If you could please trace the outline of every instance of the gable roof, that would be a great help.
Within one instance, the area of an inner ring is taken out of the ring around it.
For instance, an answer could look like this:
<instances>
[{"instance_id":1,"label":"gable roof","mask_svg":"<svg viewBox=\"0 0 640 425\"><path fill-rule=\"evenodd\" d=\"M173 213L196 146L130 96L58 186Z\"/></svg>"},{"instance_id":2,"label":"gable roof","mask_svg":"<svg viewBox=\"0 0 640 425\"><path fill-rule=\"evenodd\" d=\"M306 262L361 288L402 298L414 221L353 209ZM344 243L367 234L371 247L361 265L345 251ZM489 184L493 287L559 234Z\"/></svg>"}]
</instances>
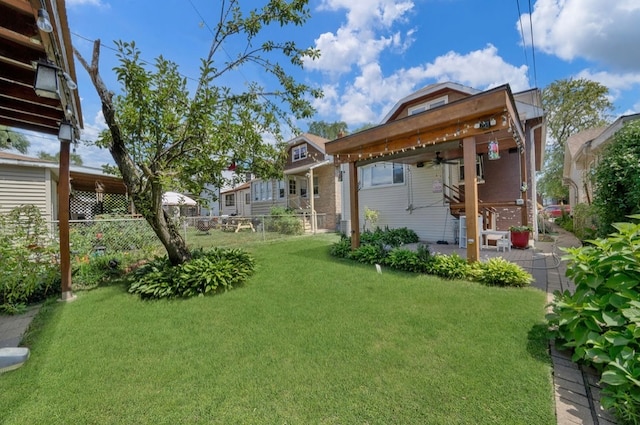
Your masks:
<instances>
[{"instance_id":1,"label":"gable roof","mask_svg":"<svg viewBox=\"0 0 640 425\"><path fill-rule=\"evenodd\" d=\"M299 135L287 142L290 147L297 145L303 142L306 142L311 144L318 150L323 153L325 153L325 145L329 140L319 136L309 133L304 133Z\"/></svg>"},{"instance_id":2,"label":"gable roof","mask_svg":"<svg viewBox=\"0 0 640 425\"><path fill-rule=\"evenodd\" d=\"M482 91L453 82L444 82L429 85L410 94L399 100L391 109L383 119L381 123L386 123L391 119L407 104L414 100L448 89L469 95L473 95L481 92Z\"/></svg>"},{"instance_id":3,"label":"gable roof","mask_svg":"<svg viewBox=\"0 0 640 425\"><path fill-rule=\"evenodd\" d=\"M595 127L597 128L592 128L581 131L569 137L566 142L566 148L571 157L573 159L584 144L592 141L600 135L605 129L605 127Z\"/></svg>"},{"instance_id":4,"label":"gable roof","mask_svg":"<svg viewBox=\"0 0 640 425\"><path fill-rule=\"evenodd\" d=\"M221 192L221 195L226 194L237 192L244 190L250 189L251 185L251 180L240 185L230 189Z\"/></svg>"}]
</instances>

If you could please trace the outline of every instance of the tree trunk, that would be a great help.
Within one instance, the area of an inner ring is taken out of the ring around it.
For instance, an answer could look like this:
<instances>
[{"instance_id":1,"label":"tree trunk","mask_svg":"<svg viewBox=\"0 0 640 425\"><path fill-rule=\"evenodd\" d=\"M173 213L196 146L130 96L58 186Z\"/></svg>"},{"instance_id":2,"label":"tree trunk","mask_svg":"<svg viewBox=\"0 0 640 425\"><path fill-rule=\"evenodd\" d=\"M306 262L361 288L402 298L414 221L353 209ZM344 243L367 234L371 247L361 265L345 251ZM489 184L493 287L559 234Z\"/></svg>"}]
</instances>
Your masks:
<instances>
[{"instance_id":1,"label":"tree trunk","mask_svg":"<svg viewBox=\"0 0 640 425\"><path fill-rule=\"evenodd\" d=\"M92 61L90 66L74 47L74 53L89 75L100 98L104 117L111 134L111 142L109 150L121 173L125 184L137 210L151 226L165 248L170 262L173 266L181 264L191 259L191 254L175 223L162 208L162 201L163 189L153 172L147 169L139 170L129 154L122 136L121 130L116 120L112 99L113 95L106 87L98 72L98 62L100 46L100 40L95 40Z\"/></svg>"}]
</instances>

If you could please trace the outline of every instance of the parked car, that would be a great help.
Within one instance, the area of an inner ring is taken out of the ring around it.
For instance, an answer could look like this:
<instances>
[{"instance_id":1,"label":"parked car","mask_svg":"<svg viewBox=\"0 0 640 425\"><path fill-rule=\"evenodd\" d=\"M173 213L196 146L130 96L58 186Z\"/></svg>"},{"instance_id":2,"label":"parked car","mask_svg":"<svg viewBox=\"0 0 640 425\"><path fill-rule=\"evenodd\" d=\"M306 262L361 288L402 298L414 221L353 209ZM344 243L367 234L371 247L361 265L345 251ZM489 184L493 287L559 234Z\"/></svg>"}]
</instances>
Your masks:
<instances>
[{"instance_id":1,"label":"parked car","mask_svg":"<svg viewBox=\"0 0 640 425\"><path fill-rule=\"evenodd\" d=\"M553 219L558 218L562 216L563 212L570 215L571 213L571 209L570 205L549 205L542 208L538 213L545 218L549 219Z\"/></svg>"}]
</instances>

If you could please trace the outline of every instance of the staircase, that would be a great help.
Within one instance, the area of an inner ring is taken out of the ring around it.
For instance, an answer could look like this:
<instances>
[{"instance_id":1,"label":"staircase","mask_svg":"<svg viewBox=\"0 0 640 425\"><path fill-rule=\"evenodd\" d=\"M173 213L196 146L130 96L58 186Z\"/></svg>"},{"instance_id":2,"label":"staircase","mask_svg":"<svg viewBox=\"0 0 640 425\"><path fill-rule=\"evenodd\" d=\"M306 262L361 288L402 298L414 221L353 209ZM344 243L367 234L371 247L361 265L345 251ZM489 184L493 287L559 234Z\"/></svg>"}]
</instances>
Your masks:
<instances>
[{"instance_id":1,"label":"staircase","mask_svg":"<svg viewBox=\"0 0 640 425\"><path fill-rule=\"evenodd\" d=\"M451 216L452 215L457 218L465 214L465 192L463 186L449 186L445 184L443 193L446 201L449 202ZM478 200L479 213L483 218L483 222L485 227L493 223L497 213L497 210L493 207L483 206L483 200Z\"/></svg>"}]
</instances>

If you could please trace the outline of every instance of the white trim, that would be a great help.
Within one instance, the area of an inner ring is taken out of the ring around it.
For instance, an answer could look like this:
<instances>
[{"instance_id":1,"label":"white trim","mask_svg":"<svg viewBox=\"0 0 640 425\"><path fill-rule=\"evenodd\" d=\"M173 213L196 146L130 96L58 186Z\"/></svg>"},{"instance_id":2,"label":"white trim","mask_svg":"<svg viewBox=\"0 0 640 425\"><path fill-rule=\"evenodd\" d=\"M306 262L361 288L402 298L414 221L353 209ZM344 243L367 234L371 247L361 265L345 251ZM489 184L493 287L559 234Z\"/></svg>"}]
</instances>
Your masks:
<instances>
[{"instance_id":1,"label":"white trim","mask_svg":"<svg viewBox=\"0 0 640 425\"><path fill-rule=\"evenodd\" d=\"M409 116L429 110L434 108L448 104L448 94L440 97L426 101L408 108L408 114Z\"/></svg>"}]
</instances>

